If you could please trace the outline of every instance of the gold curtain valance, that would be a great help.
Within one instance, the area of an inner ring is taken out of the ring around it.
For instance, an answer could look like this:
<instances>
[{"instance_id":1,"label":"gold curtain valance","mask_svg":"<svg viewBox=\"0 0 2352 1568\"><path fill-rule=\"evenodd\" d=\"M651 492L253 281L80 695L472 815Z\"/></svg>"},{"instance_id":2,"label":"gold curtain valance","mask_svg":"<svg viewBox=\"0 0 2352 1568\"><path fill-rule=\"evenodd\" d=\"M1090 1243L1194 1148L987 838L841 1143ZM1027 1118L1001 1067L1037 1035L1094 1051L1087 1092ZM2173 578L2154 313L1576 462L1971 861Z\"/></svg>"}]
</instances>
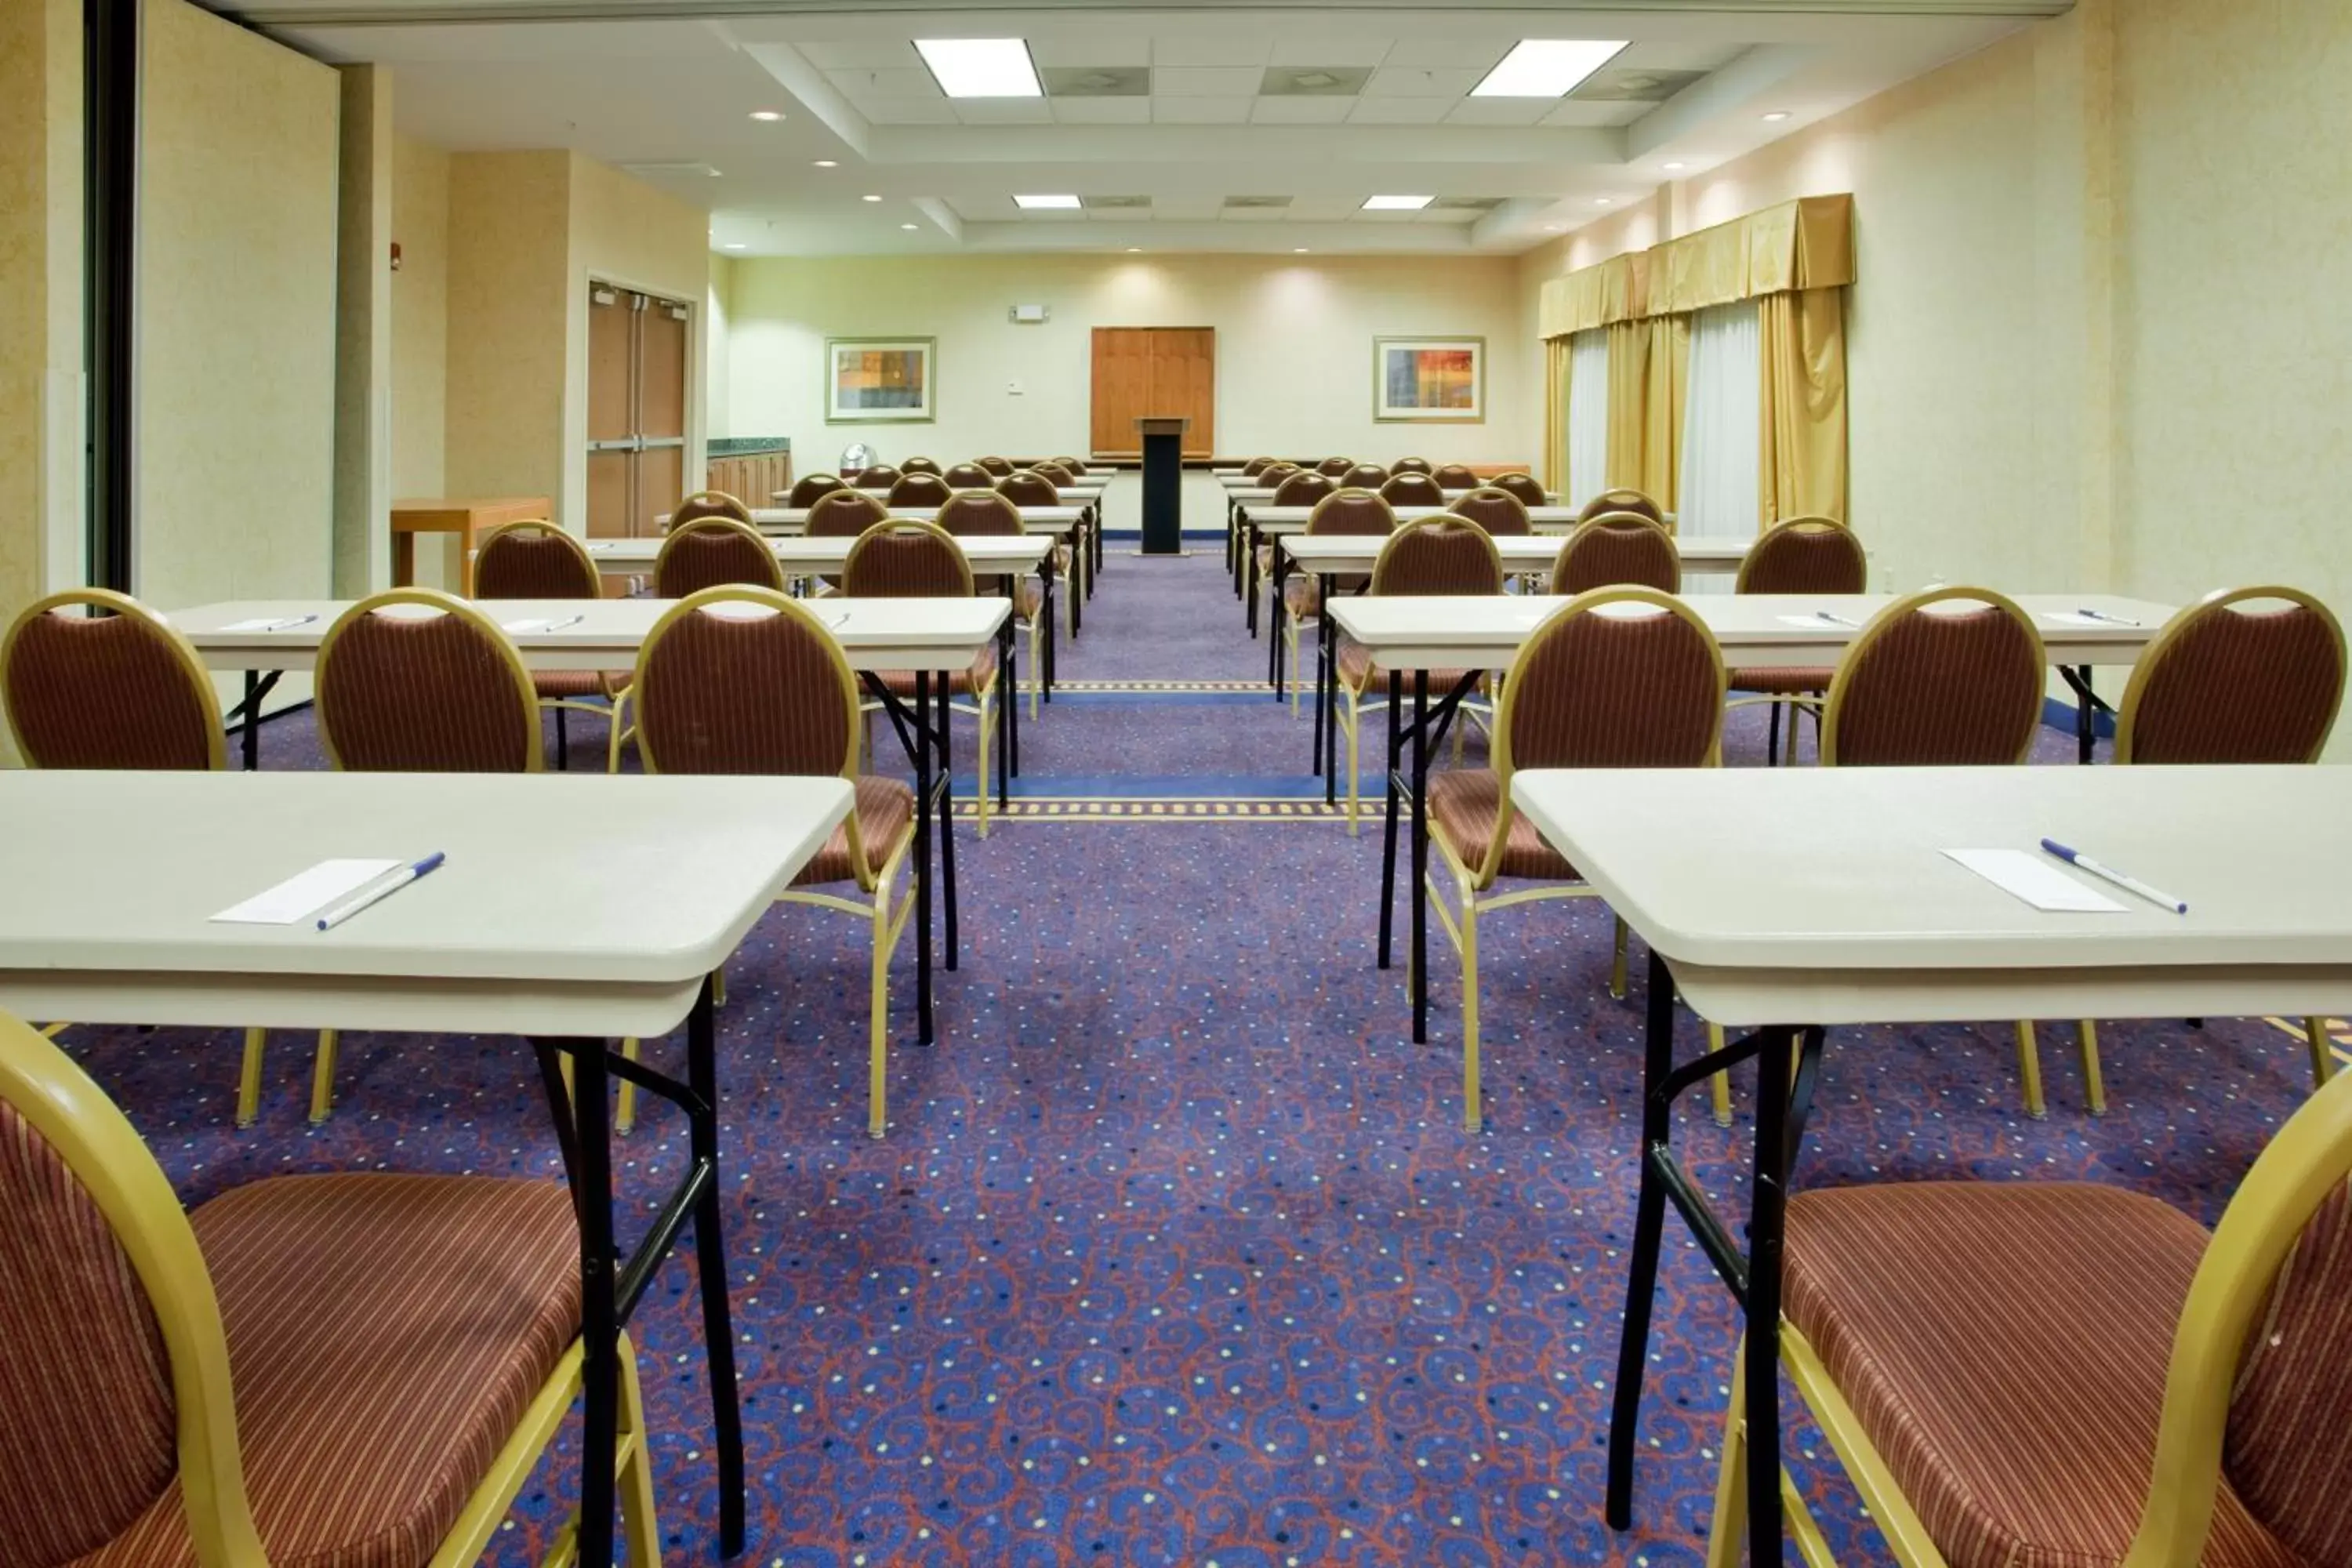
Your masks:
<instances>
[{"instance_id":1,"label":"gold curtain valance","mask_svg":"<svg viewBox=\"0 0 2352 1568\"><path fill-rule=\"evenodd\" d=\"M1854 282L1851 195L1801 198L1546 281L1539 298L1539 334L1548 340L1618 322L1680 313L1769 295L1840 287Z\"/></svg>"}]
</instances>

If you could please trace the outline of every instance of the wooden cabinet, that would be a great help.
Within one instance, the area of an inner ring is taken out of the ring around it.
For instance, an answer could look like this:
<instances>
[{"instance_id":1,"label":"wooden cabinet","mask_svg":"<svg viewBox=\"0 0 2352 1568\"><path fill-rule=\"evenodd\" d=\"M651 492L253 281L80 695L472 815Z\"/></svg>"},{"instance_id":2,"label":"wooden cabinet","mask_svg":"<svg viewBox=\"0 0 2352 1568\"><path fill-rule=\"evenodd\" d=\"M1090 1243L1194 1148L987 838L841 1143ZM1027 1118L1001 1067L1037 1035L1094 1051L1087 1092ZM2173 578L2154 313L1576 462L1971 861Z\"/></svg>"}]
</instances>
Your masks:
<instances>
[{"instance_id":1,"label":"wooden cabinet","mask_svg":"<svg viewBox=\"0 0 2352 1568\"><path fill-rule=\"evenodd\" d=\"M1133 454L1140 451L1133 423L1139 417L1187 416L1192 422L1183 441L1186 459L1208 458L1214 446L1215 331L1209 328L1094 328L1090 455Z\"/></svg>"},{"instance_id":2,"label":"wooden cabinet","mask_svg":"<svg viewBox=\"0 0 2352 1568\"><path fill-rule=\"evenodd\" d=\"M791 453L779 451L711 458L708 464L705 488L734 496L755 509L779 504L771 499L775 492L789 489L793 480Z\"/></svg>"}]
</instances>

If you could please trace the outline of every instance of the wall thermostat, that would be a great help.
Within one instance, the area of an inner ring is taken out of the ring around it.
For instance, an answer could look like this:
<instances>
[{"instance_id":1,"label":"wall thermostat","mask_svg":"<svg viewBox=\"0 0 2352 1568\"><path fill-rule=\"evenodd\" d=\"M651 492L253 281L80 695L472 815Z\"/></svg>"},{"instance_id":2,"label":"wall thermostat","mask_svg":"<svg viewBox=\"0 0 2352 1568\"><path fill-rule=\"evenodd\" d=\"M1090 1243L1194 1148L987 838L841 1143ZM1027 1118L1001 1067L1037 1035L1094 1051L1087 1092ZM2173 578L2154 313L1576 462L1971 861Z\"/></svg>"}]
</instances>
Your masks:
<instances>
[{"instance_id":1,"label":"wall thermostat","mask_svg":"<svg viewBox=\"0 0 2352 1568\"><path fill-rule=\"evenodd\" d=\"M1049 318L1048 307L1043 304L1016 304L1009 308L1008 317L1011 321L1019 324L1037 324L1045 322Z\"/></svg>"}]
</instances>

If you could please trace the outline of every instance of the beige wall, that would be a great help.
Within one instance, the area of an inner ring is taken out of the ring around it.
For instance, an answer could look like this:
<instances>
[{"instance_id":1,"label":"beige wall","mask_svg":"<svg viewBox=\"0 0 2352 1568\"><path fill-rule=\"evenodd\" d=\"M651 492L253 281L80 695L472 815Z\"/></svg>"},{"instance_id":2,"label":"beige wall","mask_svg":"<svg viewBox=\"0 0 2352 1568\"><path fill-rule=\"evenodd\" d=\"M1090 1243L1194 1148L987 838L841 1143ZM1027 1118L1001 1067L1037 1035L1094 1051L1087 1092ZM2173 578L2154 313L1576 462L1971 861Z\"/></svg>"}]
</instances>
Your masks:
<instances>
[{"instance_id":1,"label":"beige wall","mask_svg":"<svg viewBox=\"0 0 2352 1568\"><path fill-rule=\"evenodd\" d=\"M391 275L393 147L392 72L373 64L339 67L341 91L336 356L336 450L333 587L337 597L360 598L389 582L388 514L393 497L391 441L392 352Z\"/></svg>"},{"instance_id":2,"label":"beige wall","mask_svg":"<svg viewBox=\"0 0 2352 1568\"><path fill-rule=\"evenodd\" d=\"M142 17L135 592L166 607L226 598L324 595L331 584L340 79L335 71L178 0L147 0Z\"/></svg>"},{"instance_id":3,"label":"beige wall","mask_svg":"<svg viewBox=\"0 0 2352 1568\"><path fill-rule=\"evenodd\" d=\"M564 405L568 334L567 291L572 154L559 151L457 153L449 158L443 491L457 496L562 496L564 483Z\"/></svg>"},{"instance_id":4,"label":"beige wall","mask_svg":"<svg viewBox=\"0 0 2352 1568\"><path fill-rule=\"evenodd\" d=\"M733 428L730 418L731 373L730 336L736 263L732 258L714 252L709 256L704 330L703 417L707 432L714 436L730 434Z\"/></svg>"},{"instance_id":5,"label":"beige wall","mask_svg":"<svg viewBox=\"0 0 2352 1568\"><path fill-rule=\"evenodd\" d=\"M447 372L450 154L427 143L395 135L393 149L392 237L401 249L401 267L392 277L392 486L394 498L432 498L445 495L446 397ZM435 587L457 584L454 540L435 548L429 540L420 540L416 553L417 581Z\"/></svg>"},{"instance_id":6,"label":"beige wall","mask_svg":"<svg viewBox=\"0 0 2352 1568\"><path fill-rule=\"evenodd\" d=\"M870 440L887 455L955 458L987 453L1088 449L1092 329L1097 326L1210 326L1217 329L1216 446L1220 451L1283 450L1392 457L1416 451L1437 460L1528 461L1536 456L1525 407L1531 334L1522 329L1517 263L1508 258L982 256L952 258L736 259L726 349L731 360L726 435L791 437L800 471L833 467L847 443ZM1487 419L1477 425L1376 424L1370 416L1374 335L1478 335L1487 339ZM938 338L938 421L928 426L827 425L823 417L824 339L864 334ZM1049 305L1048 324L1015 327L1005 314L1015 302Z\"/></svg>"}]
</instances>

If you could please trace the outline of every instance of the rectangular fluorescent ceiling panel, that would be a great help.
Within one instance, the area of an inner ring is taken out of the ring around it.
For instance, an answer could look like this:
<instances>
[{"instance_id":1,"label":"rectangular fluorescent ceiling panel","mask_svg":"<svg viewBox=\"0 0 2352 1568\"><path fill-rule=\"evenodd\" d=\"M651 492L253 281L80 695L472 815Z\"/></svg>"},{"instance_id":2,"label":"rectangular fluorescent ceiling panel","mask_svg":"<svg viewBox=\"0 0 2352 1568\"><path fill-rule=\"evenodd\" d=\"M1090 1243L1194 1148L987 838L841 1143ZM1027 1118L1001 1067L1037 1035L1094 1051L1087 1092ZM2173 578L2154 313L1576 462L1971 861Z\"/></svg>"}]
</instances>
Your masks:
<instances>
[{"instance_id":1,"label":"rectangular fluorescent ceiling panel","mask_svg":"<svg viewBox=\"0 0 2352 1568\"><path fill-rule=\"evenodd\" d=\"M1015 195L1013 198L1021 210L1075 210L1081 207L1081 199L1075 194L1045 194L1041 195Z\"/></svg>"},{"instance_id":2,"label":"rectangular fluorescent ceiling panel","mask_svg":"<svg viewBox=\"0 0 2352 1568\"><path fill-rule=\"evenodd\" d=\"M1374 195L1363 202L1361 211L1418 211L1429 205L1434 198L1427 195Z\"/></svg>"},{"instance_id":3,"label":"rectangular fluorescent ceiling panel","mask_svg":"<svg viewBox=\"0 0 2352 1568\"><path fill-rule=\"evenodd\" d=\"M978 98L1037 98L1044 94L1025 41L1019 38L977 39L915 40L915 45L945 95L951 99Z\"/></svg>"},{"instance_id":4,"label":"rectangular fluorescent ceiling panel","mask_svg":"<svg viewBox=\"0 0 2352 1568\"><path fill-rule=\"evenodd\" d=\"M1555 99L1564 96L1627 47L1626 41L1526 39L1519 42L1472 90L1472 97Z\"/></svg>"}]
</instances>

